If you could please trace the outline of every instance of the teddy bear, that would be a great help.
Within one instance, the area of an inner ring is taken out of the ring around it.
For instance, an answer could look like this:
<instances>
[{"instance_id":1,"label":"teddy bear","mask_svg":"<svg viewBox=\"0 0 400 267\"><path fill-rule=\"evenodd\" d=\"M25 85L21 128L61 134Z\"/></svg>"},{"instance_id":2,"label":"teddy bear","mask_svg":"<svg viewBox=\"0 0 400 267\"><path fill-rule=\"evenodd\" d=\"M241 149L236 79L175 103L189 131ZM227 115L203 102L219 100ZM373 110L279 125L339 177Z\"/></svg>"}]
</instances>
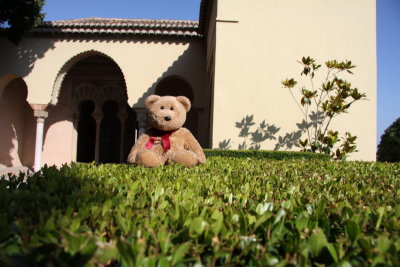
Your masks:
<instances>
[{"instance_id":1,"label":"teddy bear","mask_svg":"<svg viewBox=\"0 0 400 267\"><path fill-rule=\"evenodd\" d=\"M191 107L191 102L186 96L167 96L149 95L145 101L145 105L148 112L148 117L151 128L142 134L132 148L128 156L127 162L133 164L141 165L147 167L155 167L172 163L177 163L189 167L205 163L206 161L205 155L199 143L188 129L182 127L185 122L187 113Z\"/></svg>"}]
</instances>

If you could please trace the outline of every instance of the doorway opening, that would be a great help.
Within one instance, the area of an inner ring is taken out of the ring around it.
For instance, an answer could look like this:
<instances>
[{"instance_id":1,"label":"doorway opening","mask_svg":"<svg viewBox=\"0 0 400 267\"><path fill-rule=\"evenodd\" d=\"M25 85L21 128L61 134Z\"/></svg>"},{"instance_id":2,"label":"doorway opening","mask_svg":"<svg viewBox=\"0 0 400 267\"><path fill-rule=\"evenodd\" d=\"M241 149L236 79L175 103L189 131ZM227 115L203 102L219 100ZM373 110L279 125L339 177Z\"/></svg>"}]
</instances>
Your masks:
<instances>
[{"instance_id":1,"label":"doorway opening","mask_svg":"<svg viewBox=\"0 0 400 267\"><path fill-rule=\"evenodd\" d=\"M77 161L86 163L94 161L95 157L96 128L96 122L92 116L95 106L93 102L89 100L82 103L79 110L80 113L78 125L78 134L77 157Z\"/></svg>"}]
</instances>

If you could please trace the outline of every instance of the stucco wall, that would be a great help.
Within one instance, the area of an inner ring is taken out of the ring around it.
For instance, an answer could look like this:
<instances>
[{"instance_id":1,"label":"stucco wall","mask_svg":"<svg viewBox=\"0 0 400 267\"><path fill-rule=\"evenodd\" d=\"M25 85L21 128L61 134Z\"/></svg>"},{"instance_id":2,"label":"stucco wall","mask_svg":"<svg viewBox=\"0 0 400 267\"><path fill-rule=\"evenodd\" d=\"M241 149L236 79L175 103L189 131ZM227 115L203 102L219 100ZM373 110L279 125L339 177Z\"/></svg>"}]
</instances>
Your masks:
<instances>
[{"instance_id":1,"label":"stucco wall","mask_svg":"<svg viewBox=\"0 0 400 267\"><path fill-rule=\"evenodd\" d=\"M25 137L29 139L27 131L32 124L31 117L33 117L33 113L26 101L27 89L25 84L22 79L18 78L13 80L5 86L3 94L3 101L0 105L0 141L1 139L0 148L0 165L11 167L24 165L26 166L30 166L32 154L28 153L24 154L27 149L32 148L30 142L25 142Z\"/></svg>"},{"instance_id":2,"label":"stucco wall","mask_svg":"<svg viewBox=\"0 0 400 267\"><path fill-rule=\"evenodd\" d=\"M60 93L59 100L56 106L53 107L49 110L48 117L45 122L44 136L42 160L45 164L60 166L66 163L70 163L74 157L72 154L72 150L74 146L72 137L75 130L73 126L72 115L72 109L69 98L70 94L69 88L67 84L64 84Z\"/></svg>"},{"instance_id":3,"label":"stucco wall","mask_svg":"<svg viewBox=\"0 0 400 267\"><path fill-rule=\"evenodd\" d=\"M213 147L217 147L220 141L231 138L235 149L243 139L238 137L239 131L235 126L235 122L239 121L246 115L254 114L254 121L259 122L265 119L267 123L276 125L281 130L276 134L277 138L297 129L295 124L302 120L302 116L287 90L281 88L281 81L287 77L294 77L302 85L309 86L306 80L300 78L301 65L296 62L303 56L310 56L322 63L329 59L350 60L358 67L354 70L354 75L345 77L356 87L367 94L368 100L356 103L350 109L350 113L340 116L331 126L343 133L349 131L358 136L357 142L359 151L351 159L375 160L376 140L376 32L375 0L346 0L330 1L308 0L253 0L250 5L247 1L233 0L218 0L218 8L216 38L216 61L215 70ZM273 149L277 141L264 142L263 149Z\"/></svg>"}]
</instances>

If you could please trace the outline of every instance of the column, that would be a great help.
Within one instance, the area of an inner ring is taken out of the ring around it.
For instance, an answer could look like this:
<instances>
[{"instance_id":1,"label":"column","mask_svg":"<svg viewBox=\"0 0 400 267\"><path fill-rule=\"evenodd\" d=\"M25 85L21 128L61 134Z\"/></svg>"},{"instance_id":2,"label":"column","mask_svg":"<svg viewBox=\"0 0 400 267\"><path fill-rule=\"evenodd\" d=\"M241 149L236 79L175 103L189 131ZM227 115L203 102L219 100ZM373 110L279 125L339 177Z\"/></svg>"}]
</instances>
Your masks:
<instances>
[{"instance_id":1,"label":"column","mask_svg":"<svg viewBox=\"0 0 400 267\"><path fill-rule=\"evenodd\" d=\"M80 115L79 112L76 112L72 115L73 119L73 124L72 141L71 160L72 162L76 162L77 160L77 148L78 132L78 128Z\"/></svg>"},{"instance_id":2,"label":"column","mask_svg":"<svg viewBox=\"0 0 400 267\"><path fill-rule=\"evenodd\" d=\"M120 161L119 159L120 163L121 163L125 161L124 156L124 150L126 125L126 120L128 116L128 115L125 109L121 109L117 116L119 119L121 124L120 133L120 151L119 149L120 155L119 154Z\"/></svg>"},{"instance_id":3,"label":"column","mask_svg":"<svg viewBox=\"0 0 400 267\"><path fill-rule=\"evenodd\" d=\"M103 114L99 112L94 112L92 115L96 122L96 132L95 149L95 158L94 156L95 162L99 162L100 144L100 136L101 126L101 122L103 118Z\"/></svg>"},{"instance_id":4,"label":"column","mask_svg":"<svg viewBox=\"0 0 400 267\"><path fill-rule=\"evenodd\" d=\"M40 170L42 165L42 157L43 143L44 123L48 115L48 112L44 110L46 108L44 107L39 107L39 109L34 109L34 115L37 119L36 131L35 152L34 167L34 171L36 172ZM34 105L37 106L43 106L41 105Z\"/></svg>"},{"instance_id":5,"label":"column","mask_svg":"<svg viewBox=\"0 0 400 267\"><path fill-rule=\"evenodd\" d=\"M139 108L141 109L135 109L135 111L137 115L137 119L139 128L139 132L137 136L138 137L143 133L145 132L147 125L147 110L143 108L144 109Z\"/></svg>"}]
</instances>

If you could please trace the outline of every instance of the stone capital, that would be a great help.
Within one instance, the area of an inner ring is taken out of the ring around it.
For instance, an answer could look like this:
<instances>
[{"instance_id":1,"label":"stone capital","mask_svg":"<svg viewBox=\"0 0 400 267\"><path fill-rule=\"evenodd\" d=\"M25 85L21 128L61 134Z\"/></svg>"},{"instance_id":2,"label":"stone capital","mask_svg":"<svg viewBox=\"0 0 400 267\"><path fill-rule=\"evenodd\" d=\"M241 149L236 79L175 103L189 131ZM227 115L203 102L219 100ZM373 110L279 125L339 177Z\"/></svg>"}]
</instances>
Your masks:
<instances>
[{"instance_id":1,"label":"stone capital","mask_svg":"<svg viewBox=\"0 0 400 267\"><path fill-rule=\"evenodd\" d=\"M103 114L101 113L100 113L94 112L96 113L92 113L92 116L95 120L97 124L99 124L103 118Z\"/></svg>"},{"instance_id":2,"label":"stone capital","mask_svg":"<svg viewBox=\"0 0 400 267\"><path fill-rule=\"evenodd\" d=\"M35 112L36 110L43 111L47 110L48 106L47 104L30 104L31 107Z\"/></svg>"},{"instance_id":3,"label":"stone capital","mask_svg":"<svg viewBox=\"0 0 400 267\"><path fill-rule=\"evenodd\" d=\"M48 111L42 110L34 110L34 116L39 119L43 119L43 120L47 118L48 116Z\"/></svg>"}]
</instances>

